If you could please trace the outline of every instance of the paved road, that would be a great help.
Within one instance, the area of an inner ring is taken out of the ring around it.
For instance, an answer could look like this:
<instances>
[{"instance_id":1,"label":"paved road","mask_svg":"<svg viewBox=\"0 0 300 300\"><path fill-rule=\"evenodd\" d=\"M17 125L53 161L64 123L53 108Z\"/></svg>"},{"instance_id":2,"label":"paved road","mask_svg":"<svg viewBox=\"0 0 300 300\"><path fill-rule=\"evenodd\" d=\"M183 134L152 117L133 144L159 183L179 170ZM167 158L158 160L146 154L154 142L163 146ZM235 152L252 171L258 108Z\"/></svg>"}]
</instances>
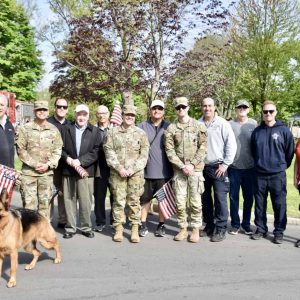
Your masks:
<instances>
[{"instance_id":1,"label":"paved road","mask_svg":"<svg viewBox=\"0 0 300 300\"><path fill-rule=\"evenodd\" d=\"M152 216L150 220L150 233L138 244L130 244L129 239L129 229L125 229L125 240L121 243L112 242L112 231L108 228L101 234L97 234L93 240L78 234L69 240L63 240L61 231L56 232L61 245L64 263L57 265L52 264L53 252L44 252L34 270L25 272L24 266L30 259L29 255L21 251L19 257L18 283L16 288L10 289L5 288L9 273L9 262L6 257L3 267L3 273L0 279L0 299L73 299L198 299L299 299L300 269L300 249L294 247L294 243L300 236L300 226L294 225L289 225L282 245L275 245L271 242L271 238L258 241L251 241L246 235L240 234L236 236L228 235L225 241L218 243L212 243L206 238L202 238L198 244L192 244L185 241L181 242L173 242L173 236L177 231L176 221L172 219L167 224L167 235L163 238L158 238L153 235L156 225L156 216ZM14 200L15 204L19 202Z\"/></svg>"}]
</instances>

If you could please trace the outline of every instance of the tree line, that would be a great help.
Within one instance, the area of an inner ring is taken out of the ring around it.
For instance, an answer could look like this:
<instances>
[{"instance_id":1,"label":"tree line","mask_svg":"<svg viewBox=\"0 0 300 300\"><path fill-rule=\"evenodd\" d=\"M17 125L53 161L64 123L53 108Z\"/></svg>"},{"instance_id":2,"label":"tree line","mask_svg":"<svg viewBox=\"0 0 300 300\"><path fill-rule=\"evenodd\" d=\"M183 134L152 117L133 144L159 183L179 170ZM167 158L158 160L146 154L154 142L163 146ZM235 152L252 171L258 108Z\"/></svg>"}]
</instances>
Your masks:
<instances>
[{"instance_id":1,"label":"tree line","mask_svg":"<svg viewBox=\"0 0 300 300\"><path fill-rule=\"evenodd\" d=\"M112 107L116 100L125 104L134 103L139 107L142 114L146 114L146 108L153 99L163 99L170 104L173 97L183 95L190 99L192 114L199 115L199 103L205 97L212 97L218 102L218 114L230 119L236 100L244 98L251 102L253 110L252 114L259 119L260 105L267 99L275 101L279 109L280 117L286 119L300 108L298 97L300 91L299 70L299 5L297 0L241 0L236 2L213 0L109 0L48 0L49 6L55 16L47 25L36 29L36 37L51 44L55 58L53 69L56 75L50 87L50 92L53 97L60 96L75 102L91 102ZM12 79L17 77L4 69L10 55L0 56L0 87L20 93L20 89L26 90L33 95L36 84L41 76L41 63L38 52L35 48L37 62L33 67L27 66L27 71L33 74L31 85L19 87L20 82ZM14 9L23 14L26 24L26 14L20 5L13 5L14 1L3 0L0 5L5 5L5 11ZM10 24L10 17L0 9L1 24ZM17 40L12 48L15 56L26 57L24 53L20 55ZM0 35L0 50L8 43ZM27 25L30 30L34 50L33 28L30 28L27 16ZM7 27L3 27L0 32L6 32ZM171 106L166 110L171 113ZM14 18L17 23L22 22Z\"/></svg>"}]
</instances>

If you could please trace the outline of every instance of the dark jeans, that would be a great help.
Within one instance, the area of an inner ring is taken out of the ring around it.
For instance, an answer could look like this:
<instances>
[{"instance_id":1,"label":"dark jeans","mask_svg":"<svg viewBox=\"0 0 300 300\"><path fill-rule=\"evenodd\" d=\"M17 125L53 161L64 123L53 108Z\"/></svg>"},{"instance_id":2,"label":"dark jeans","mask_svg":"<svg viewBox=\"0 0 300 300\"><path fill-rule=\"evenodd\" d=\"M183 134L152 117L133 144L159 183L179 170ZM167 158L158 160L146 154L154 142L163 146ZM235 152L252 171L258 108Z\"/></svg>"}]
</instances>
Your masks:
<instances>
[{"instance_id":1,"label":"dark jeans","mask_svg":"<svg viewBox=\"0 0 300 300\"><path fill-rule=\"evenodd\" d=\"M109 188L110 194L110 204L112 209L113 201L113 197L109 183L109 178L108 176L104 178L96 177L95 176L94 183L94 198L95 200L94 211L96 219L96 225L106 224L106 217L105 202L107 191L108 187ZM112 210L111 208L110 215L110 224L112 224L113 223Z\"/></svg>"},{"instance_id":2,"label":"dark jeans","mask_svg":"<svg viewBox=\"0 0 300 300\"><path fill-rule=\"evenodd\" d=\"M282 235L286 227L287 222L286 209L286 197L287 193L286 186L286 172L280 172L272 175L268 175L257 173L255 184L255 189L254 193L255 199L255 224L257 227L258 232L265 233L268 231L267 222L267 216L266 212L267 208L267 202L268 192L270 192L271 201L274 213L274 235Z\"/></svg>"},{"instance_id":3,"label":"dark jeans","mask_svg":"<svg viewBox=\"0 0 300 300\"><path fill-rule=\"evenodd\" d=\"M228 172L230 183L230 189L229 193L230 197L230 206L231 226L235 228L239 228L241 226L246 227L250 226L251 212L252 207L253 203L253 194L255 178L255 173L253 168L249 169L241 169L229 168ZM243 215L242 224L240 223L239 210L239 196L240 186L242 189L242 193L244 201L243 204Z\"/></svg>"},{"instance_id":4,"label":"dark jeans","mask_svg":"<svg viewBox=\"0 0 300 300\"><path fill-rule=\"evenodd\" d=\"M212 166L205 166L203 173L205 179L204 184L205 189L202 195L202 201L203 221L210 227L214 227L214 218L217 231L226 231L228 218L227 195L229 191L229 179L226 171L223 177L217 178L215 173L219 165L214 165ZM214 192L214 202L212 196L212 187Z\"/></svg>"}]
</instances>

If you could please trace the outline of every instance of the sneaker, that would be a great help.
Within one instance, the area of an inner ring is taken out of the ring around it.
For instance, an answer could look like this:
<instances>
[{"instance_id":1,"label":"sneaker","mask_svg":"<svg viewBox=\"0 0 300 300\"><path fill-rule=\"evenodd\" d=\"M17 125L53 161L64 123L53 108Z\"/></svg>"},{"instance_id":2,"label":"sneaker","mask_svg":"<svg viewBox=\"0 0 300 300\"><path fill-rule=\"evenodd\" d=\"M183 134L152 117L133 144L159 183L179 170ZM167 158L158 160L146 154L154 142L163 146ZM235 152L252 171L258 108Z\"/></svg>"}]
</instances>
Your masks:
<instances>
[{"instance_id":1,"label":"sneaker","mask_svg":"<svg viewBox=\"0 0 300 300\"><path fill-rule=\"evenodd\" d=\"M216 231L213 235L211 239L212 242L219 242L223 241L226 237L226 235L225 231Z\"/></svg>"},{"instance_id":2,"label":"sneaker","mask_svg":"<svg viewBox=\"0 0 300 300\"><path fill-rule=\"evenodd\" d=\"M295 247L300 248L300 240L299 240L295 243Z\"/></svg>"},{"instance_id":3,"label":"sneaker","mask_svg":"<svg viewBox=\"0 0 300 300\"><path fill-rule=\"evenodd\" d=\"M268 234L267 232L265 233L259 232L257 229L255 233L251 235L251 239L256 240L260 240L262 238L266 238Z\"/></svg>"},{"instance_id":4,"label":"sneaker","mask_svg":"<svg viewBox=\"0 0 300 300\"><path fill-rule=\"evenodd\" d=\"M141 225L139 228L139 235L140 237L144 237L148 234L148 230L147 226L145 226Z\"/></svg>"},{"instance_id":5,"label":"sneaker","mask_svg":"<svg viewBox=\"0 0 300 300\"><path fill-rule=\"evenodd\" d=\"M278 244L282 244L283 242L283 235L274 235L273 242L273 243Z\"/></svg>"},{"instance_id":6,"label":"sneaker","mask_svg":"<svg viewBox=\"0 0 300 300\"><path fill-rule=\"evenodd\" d=\"M239 228L233 227L229 230L229 234L233 235L237 235L239 231Z\"/></svg>"},{"instance_id":7,"label":"sneaker","mask_svg":"<svg viewBox=\"0 0 300 300\"><path fill-rule=\"evenodd\" d=\"M201 229L200 236L201 237L207 237L212 236L214 231L214 227L212 226L210 226L206 225L202 231Z\"/></svg>"},{"instance_id":8,"label":"sneaker","mask_svg":"<svg viewBox=\"0 0 300 300\"><path fill-rule=\"evenodd\" d=\"M242 230L243 230L244 234L248 235L252 235L253 233L253 232L250 226L241 226Z\"/></svg>"},{"instance_id":9,"label":"sneaker","mask_svg":"<svg viewBox=\"0 0 300 300\"><path fill-rule=\"evenodd\" d=\"M158 237L164 237L166 233L165 230L165 226L163 223L162 225L158 225L156 230L155 232L155 236Z\"/></svg>"},{"instance_id":10,"label":"sneaker","mask_svg":"<svg viewBox=\"0 0 300 300\"><path fill-rule=\"evenodd\" d=\"M102 232L106 226L103 224L101 224L96 226L92 229L96 232Z\"/></svg>"}]
</instances>

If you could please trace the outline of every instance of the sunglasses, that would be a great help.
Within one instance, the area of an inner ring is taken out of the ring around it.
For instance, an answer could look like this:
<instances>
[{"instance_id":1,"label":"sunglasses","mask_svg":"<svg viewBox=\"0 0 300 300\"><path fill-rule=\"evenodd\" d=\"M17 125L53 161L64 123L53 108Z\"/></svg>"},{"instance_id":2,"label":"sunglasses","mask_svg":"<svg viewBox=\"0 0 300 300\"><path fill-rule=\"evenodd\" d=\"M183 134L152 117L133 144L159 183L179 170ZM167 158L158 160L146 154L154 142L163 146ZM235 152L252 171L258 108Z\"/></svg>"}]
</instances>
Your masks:
<instances>
[{"instance_id":1,"label":"sunglasses","mask_svg":"<svg viewBox=\"0 0 300 300\"><path fill-rule=\"evenodd\" d=\"M274 110L263 110L263 114L265 114L265 115L269 113L270 114L272 114L276 111Z\"/></svg>"},{"instance_id":2,"label":"sunglasses","mask_svg":"<svg viewBox=\"0 0 300 300\"><path fill-rule=\"evenodd\" d=\"M175 108L177 111L178 111L182 109L184 110L188 107L184 105L180 105Z\"/></svg>"},{"instance_id":3,"label":"sunglasses","mask_svg":"<svg viewBox=\"0 0 300 300\"><path fill-rule=\"evenodd\" d=\"M56 108L59 109L64 109L64 110L68 109L68 106L60 105L56 105Z\"/></svg>"},{"instance_id":4,"label":"sunglasses","mask_svg":"<svg viewBox=\"0 0 300 300\"><path fill-rule=\"evenodd\" d=\"M242 106L239 106L236 108L241 109L247 109L248 107L244 105L240 105Z\"/></svg>"},{"instance_id":5,"label":"sunglasses","mask_svg":"<svg viewBox=\"0 0 300 300\"><path fill-rule=\"evenodd\" d=\"M42 108L34 110L37 112L44 112L48 111L48 109Z\"/></svg>"},{"instance_id":6,"label":"sunglasses","mask_svg":"<svg viewBox=\"0 0 300 300\"><path fill-rule=\"evenodd\" d=\"M164 108L160 106L155 106L150 109L152 110L160 110L160 111L164 110Z\"/></svg>"}]
</instances>

